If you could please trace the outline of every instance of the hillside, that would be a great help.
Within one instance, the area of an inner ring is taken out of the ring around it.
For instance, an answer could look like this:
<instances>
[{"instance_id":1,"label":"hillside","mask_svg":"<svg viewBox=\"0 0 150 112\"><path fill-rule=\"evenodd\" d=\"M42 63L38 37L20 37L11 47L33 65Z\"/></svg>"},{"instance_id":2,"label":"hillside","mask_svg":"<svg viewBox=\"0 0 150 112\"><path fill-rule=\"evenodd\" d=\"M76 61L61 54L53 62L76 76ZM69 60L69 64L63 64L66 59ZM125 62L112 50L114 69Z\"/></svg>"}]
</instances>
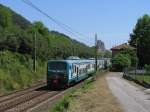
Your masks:
<instances>
[{"instance_id":1,"label":"hillside","mask_svg":"<svg viewBox=\"0 0 150 112\"><path fill-rule=\"evenodd\" d=\"M72 40L70 37L56 31L51 31L40 22L39 21L32 23L20 15L13 11L9 8L2 5L0 5L0 94L3 94L14 90L21 89L27 87L31 85L37 81L40 80L46 76L46 63L48 59L64 59L71 55L75 55L80 57L82 58L86 58L93 57L94 53L94 50L88 46L75 40ZM36 48L37 70L38 71L34 72L33 67L33 62L35 37L36 35Z\"/></svg>"},{"instance_id":2,"label":"hillside","mask_svg":"<svg viewBox=\"0 0 150 112\"><path fill-rule=\"evenodd\" d=\"M33 46L33 41L34 33L36 33L37 37L37 43L40 44L40 47L45 47L41 44L44 43L46 44L45 49L50 49L49 50L49 51L53 51L53 47L55 47L62 53L56 57L58 57L65 58L70 55L71 51L70 48L75 50L75 52L71 54L82 56L80 57L88 57L87 54L91 56L92 55L88 52L91 51L90 47L87 46L77 41L72 40L69 36L67 36L64 34L54 31L50 31L41 23L43 22L35 22L31 24L31 23L20 15L16 13L10 9L2 5L0 5L0 27L1 34L0 34L4 39L1 38L1 44L7 43L5 45L1 46L0 45L0 49L7 49L13 51L18 51L16 52L31 54ZM55 58L56 56L54 52L52 53L53 52L44 51L50 54L49 57L46 56L45 58L48 59L47 58ZM84 53L83 53L79 51L84 50ZM6 42L7 40L11 42L9 43ZM62 52L59 48L63 49L63 50ZM39 52L42 50L40 49L39 48L40 51ZM64 51L64 49L65 49L67 50ZM4 33L1 32L4 31ZM5 33L7 32L8 34Z\"/></svg>"},{"instance_id":3,"label":"hillside","mask_svg":"<svg viewBox=\"0 0 150 112\"><path fill-rule=\"evenodd\" d=\"M4 12L8 12L11 13L13 25L14 24L17 26L22 27L20 28L24 29L28 28L31 24L28 20L23 17L15 12L9 8L1 4L0 5L1 12L2 10L4 11L2 12L1 13L1 17L2 19L2 14L4 17L3 13L4 15Z\"/></svg>"}]
</instances>

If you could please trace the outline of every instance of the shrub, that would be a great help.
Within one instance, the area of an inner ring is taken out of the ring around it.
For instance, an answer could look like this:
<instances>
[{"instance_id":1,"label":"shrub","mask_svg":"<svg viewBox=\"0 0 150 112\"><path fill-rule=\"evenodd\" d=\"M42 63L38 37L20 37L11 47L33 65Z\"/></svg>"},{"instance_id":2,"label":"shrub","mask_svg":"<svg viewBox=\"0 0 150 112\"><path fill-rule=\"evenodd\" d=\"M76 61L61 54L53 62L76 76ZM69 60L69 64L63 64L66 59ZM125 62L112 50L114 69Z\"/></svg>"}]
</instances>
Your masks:
<instances>
[{"instance_id":1,"label":"shrub","mask_svg":"<svg viewBox=\"0 0 150 112\"><path fill-rule=\"evenodd\" d=\"M113 68L115 71L121 71L124 69L122 68L129 67L131 64L131 59L129 55L127 54L122 54L121 53L117 54L112 60Z\"/></svg>"},{"instance_id":2,"label":"shrub","mask_svg":"<svg viewBox=\"0 0 150 112\"><path fill-rule=\"evenodd\" d=\"M130 48L125 48L121 50L123 51L119 52L122 54L129 55L131 60L131 66L134 67L135 67L136 64L138 60L138 58L137 58L135 50Z\"/></svg>"},{"instance_id":3,"label":"shrub","mask_svg":"<svg viewBox=\"0 0 150 112\"><path fill-rule=\"evenodd\" d=\"M148 74L149 72L150 74L150 65L145 64L144 68Z\"/></svg>"},{"instance_id":4,"label":"shrub","mask_svg":"<svg viewBox=\"0 0 150 112\"><path fill-rule=\"evenodd\" d=\"M30 57L16 53L13 53L9 51L4 51L6 52L0 52L0 89L1 93L0 94L15 90L22 89L32 85L35 82L42 79L45 75L46 77L46 64L44 62L39 64L37 63L37 71L35 72L33 72L32 68L33 66L31 57Z\"/></svg>"}]
</instances>

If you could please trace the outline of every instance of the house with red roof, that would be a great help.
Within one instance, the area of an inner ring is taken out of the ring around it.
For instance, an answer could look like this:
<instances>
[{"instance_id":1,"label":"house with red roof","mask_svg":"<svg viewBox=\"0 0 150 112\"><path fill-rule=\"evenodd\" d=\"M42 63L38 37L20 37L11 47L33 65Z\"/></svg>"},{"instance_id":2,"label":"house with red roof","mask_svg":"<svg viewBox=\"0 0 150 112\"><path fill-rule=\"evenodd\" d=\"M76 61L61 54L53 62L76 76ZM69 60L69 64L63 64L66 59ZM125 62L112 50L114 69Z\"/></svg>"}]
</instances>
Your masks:
<instances>
[{"instance_id":1,"label":"house with red roof","mask_svg":"<svg viewBox=\"0 0 150 112\"><path fill-rule=\"evenodd\" d=\"M135 48L131 46L127 43L125 43L120 45L119 45L111 48L112 53L112 57L113 57L117 54L124 49L133 49L134 51Z\"/></svg>"}]
</instances>

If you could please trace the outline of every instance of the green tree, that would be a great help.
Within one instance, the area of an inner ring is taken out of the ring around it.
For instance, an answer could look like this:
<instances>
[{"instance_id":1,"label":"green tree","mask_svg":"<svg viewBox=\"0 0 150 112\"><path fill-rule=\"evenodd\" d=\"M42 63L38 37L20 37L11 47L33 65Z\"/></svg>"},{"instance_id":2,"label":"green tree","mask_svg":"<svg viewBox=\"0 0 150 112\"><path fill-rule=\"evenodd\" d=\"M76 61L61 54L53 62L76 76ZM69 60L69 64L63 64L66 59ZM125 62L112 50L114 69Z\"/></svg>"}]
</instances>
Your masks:
<instances>
[{"instance_id":1,"label":"green tree","mask_svg":"<svg viewBox=\"0 0 150 112\"><path fill-rule=\"evenodd\" d=\"M72 39L68 36L64 34L54 31L50 31L43 23L38 21L38 22L31 23L23 17L22 16L15 13L15 12L8 8L2 5L0 5L0 88L0 92L5 91L19 89L29 86L36 81L43 78L45 76L47 59L52 59L50 58L57 59L64 59L72 55L78 56L84 58L94 57L94 49L84 44ZM37 62L36 67L37 69L36 74L33 70L33 64L34 42L34 38L36 34L36 38Z\"/></svg>"},{"instance_id":2,"label":"green tree","mask_svg":"<svg viewBox=\"0 0 150 112\"><path fill-rule=\"evenodd\" d=\"M140 66L144 66L146 64L150 64L150 16L146 15L142 16L144 17L139 18L135 27L132 34L130 34L130 38L129 42L130 44L131 45L137 48L137 55L139 59L139 64Z\"/></svg>"},{"instance_id":3,"label":"green tree","mask_svg":"<svg viewBox=\"0 0 150 112\"><path fill-rule=\"evenodd\" d=\"M122 71L125 67L129 67L131 64L131 60L129 55L128 54L124 54L121 53L117 54L117 55L113 57L112 61L113 67L116 71Z\"/></svg>"},{"instance_id":4,"label":"green tree","mask_svg":"<svg viewBox=\"0 0 150 112\"><path fill-rule=\"evenodd\" d=\"M134 67L136 66L136 63L138 63L138 59L135 51L137 51L135 49L127 48L124 49L123 48L121 52L119 53L123 54L127 55L125 54L129 55L129 57L131 60L131 66Z\"/></svg>"},{"instance_id":5,"label":"green tree","mask_svg":"<svg viewBox=\"0 0 150 112\"><path fill-rule=\"evenodd\" d=\"M108 50L107 49L104 53L104 57L107 58L111 58L112 56L112 52Z\"/></svg>"},{"instance_id":6,"label":"green tree","mask_svg":"<svg viewBox=\"0 0 150 112\"><path fill-rule=\"evenodd\" d=\"M12 16L10 10L8 8L4 7L1 5L0 6L0 25L4 28L11 26L12 22Z\"/></svg>"},{"instance_id":7,"label":"green tree","mask_svg":"<svg viewBox=\"0 0 150 112\"><path fill-rule=\"evenodd\" d=\"M148 75L150 72L150 65L145 64L144 67L144 68L146 71Z\"/></svg>"}]
</instances>

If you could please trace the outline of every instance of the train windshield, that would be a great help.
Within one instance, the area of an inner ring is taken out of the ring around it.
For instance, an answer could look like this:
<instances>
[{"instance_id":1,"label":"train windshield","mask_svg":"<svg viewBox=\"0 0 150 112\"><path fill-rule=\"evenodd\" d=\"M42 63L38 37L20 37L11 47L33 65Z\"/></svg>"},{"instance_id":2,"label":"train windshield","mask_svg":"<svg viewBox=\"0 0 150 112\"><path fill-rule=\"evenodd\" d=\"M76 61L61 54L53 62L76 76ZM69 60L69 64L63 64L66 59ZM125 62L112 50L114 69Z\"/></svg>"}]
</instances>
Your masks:
<instances>
[{"instance_id":1,"label":"train windshield","mask_svg":"<svg viewBox=\"0 0 150 112\"><path fill-rule=\"evenodd\" d=\"M54 72L66 72L67 70L67 63L63 62L50 62L48 65L48 70Z\"/></svg>"}]
</instances>

